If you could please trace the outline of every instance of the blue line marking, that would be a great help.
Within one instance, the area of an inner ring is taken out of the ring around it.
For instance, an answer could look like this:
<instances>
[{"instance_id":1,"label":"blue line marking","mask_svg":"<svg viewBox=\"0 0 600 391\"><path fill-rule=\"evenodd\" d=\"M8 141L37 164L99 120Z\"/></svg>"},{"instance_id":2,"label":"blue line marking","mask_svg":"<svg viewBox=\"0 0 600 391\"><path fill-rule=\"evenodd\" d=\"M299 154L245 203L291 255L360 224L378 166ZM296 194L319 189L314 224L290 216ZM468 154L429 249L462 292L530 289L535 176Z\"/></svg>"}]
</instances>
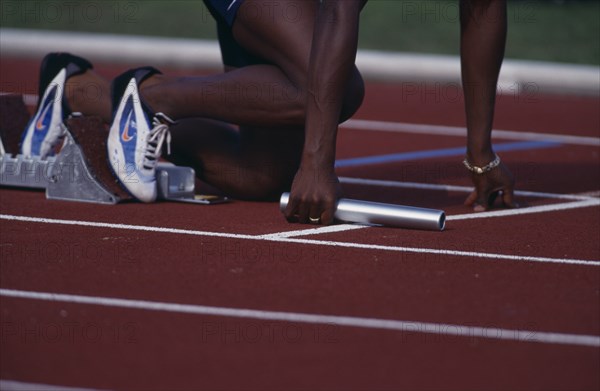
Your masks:
<instances>
[{"instance_id":1,"label":"blue line marking","mask_svg":"<svg viewBox=\"0 0 600 391\"><path fill-rule=\"evenodd\" d=\"M351 167L378 164L381 164L413 160L434 158L454 156L464 156L466 152L466 147L459 147L457 148L451 148L434 150L407 152L392 154L354 158L336 160L335 168ZM497 152L527 150L560 147L561 143L549 141L524 141L522 142L514 142L494 145L494 150Z\"/></svg>"}]
</instances>

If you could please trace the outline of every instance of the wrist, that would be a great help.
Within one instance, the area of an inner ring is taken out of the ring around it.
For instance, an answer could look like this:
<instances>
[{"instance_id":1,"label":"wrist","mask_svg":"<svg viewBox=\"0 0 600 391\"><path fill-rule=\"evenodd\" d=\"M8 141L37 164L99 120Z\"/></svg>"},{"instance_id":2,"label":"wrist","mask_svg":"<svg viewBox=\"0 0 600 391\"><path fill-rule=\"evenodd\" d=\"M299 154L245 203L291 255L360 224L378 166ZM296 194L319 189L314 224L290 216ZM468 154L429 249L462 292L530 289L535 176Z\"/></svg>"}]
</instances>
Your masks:
<instances>
[{"instance_id":1,"label":"wrist","mask_svg":"<svg viewBox=\"0 0 600 391\"><path fill-rule=\"evenodd\" d=\"M331 174L335 174L335 169L333 164L326 164L314 162L309 162L302 160L304 161L300 164L299 171L307 174L312 173L310 174L316 177L324 177L331 176Z\"/></svg>"},{"instance_id":2,"label":"wrist","mask_svg":"<svg viewBox=\"0 0 600 391\"><path fill-rule=\"evenodd\" d=\"M483 166L494 160L497 157L491 146L484 148L467 148L466 158L470 164L477 166Z\"/></svg>"},{"instance_id":3,"label":"wrist","mask_svg":"<svg viewBox=\"0 0 600 391\"><path fill-rule=\"evenodd\" d=\"M501 161L498 155L494 154L494 158L485 165L475 165L469 161L468 157L463 160L463 165L470 171L475 174L480 175L487 173L495 168L500 165Z\"/></svg>"},{"instance_id":4,"label":"wrist","mask_svg":"<svg viewBox=\"0 0 600 391\"><path fill-rule=\"evenodd\" d=\"M322 145L313 147L312 145L305 145L301 155L301 160L300 165L309 168L329 168L333 169L335 162L335 145L332 146L328 145Z\"/></svg>"}]
</instances>

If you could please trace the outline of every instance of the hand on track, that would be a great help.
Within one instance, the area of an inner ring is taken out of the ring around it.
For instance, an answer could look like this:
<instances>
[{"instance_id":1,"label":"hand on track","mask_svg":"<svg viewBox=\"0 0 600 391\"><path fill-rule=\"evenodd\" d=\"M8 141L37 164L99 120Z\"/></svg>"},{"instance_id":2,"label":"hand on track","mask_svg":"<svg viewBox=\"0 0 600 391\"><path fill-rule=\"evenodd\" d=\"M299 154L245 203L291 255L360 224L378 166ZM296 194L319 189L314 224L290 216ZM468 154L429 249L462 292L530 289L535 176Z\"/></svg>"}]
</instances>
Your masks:
<instances>
[{"instance_id":1,"label":"hand on track","mask_svg":"<svg viewBox=\"0 0 600 391\"><path fill-rule=\"evenodd\" d=\"M505 208L515 208L519 206L514 201L514 185L515 181L512 174L505 165L501 162L499 166L488 172L483 174L477 174L473 173L471 177L472 181L475 186L474 190L467 198L465 202L465 206L473 206L474 211L479 212L490 209L493 205L497 197L501 194L501 199Z\"/></svg>"},{"instance_id":2,"label":"hand on track","mask_svg":"<svg viewBox=\"0 0 600 391\"><path fill-rule=\"evenodd\" d=\"M288 203L285 212L286 219L290 222L294 222L329 225L334 222L334 215L337 201L341 196L341 188L337 175L331 170L309 170L301 168L297 173L293 182Z\"/></svg>"}]
</instances>

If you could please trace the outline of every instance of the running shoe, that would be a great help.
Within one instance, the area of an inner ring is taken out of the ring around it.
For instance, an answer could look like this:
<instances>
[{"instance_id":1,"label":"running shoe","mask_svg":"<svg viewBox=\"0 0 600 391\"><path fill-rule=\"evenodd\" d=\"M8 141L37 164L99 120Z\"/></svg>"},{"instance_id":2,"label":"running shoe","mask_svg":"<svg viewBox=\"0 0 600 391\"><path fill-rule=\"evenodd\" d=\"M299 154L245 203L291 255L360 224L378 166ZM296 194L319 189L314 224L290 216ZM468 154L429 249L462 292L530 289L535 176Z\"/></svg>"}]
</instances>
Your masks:
<instances>
[{"instance_id":1,"label":"running shoe","mask_svg":"<svg viewBox=\"0 0 600 391\"><path fill-rule=\"evenodd\" d=\"M141 97L139 90L139 85L148 78L161 72L151 67L145 67L130 70L116 78L112 84L113 119L110 128L107 144L108 158L113 171L121 183L130 194L142 202L154 202L157 195L156 168L166 139L168 148L171 138L168 126L175 123L163 113L154 113Z\"/></svg>"},{"instance_id":2,"label":"running shoe","mask_svg":"<svg viewBox=\"0 0 600 391\"><path fill-rule=\"evenodd\" d=\"M66 80L74 75L80 74L93 67L90 62L82 58L66 53L50 53L43 59L40 70L39 100L36 112L28 124L21 138L20 153L28 157L38 156L42 159L54 155L55 146L59 143L66 130L64 123L65 119L72 113L64 95Z\"/></svg>"}]
</instances>

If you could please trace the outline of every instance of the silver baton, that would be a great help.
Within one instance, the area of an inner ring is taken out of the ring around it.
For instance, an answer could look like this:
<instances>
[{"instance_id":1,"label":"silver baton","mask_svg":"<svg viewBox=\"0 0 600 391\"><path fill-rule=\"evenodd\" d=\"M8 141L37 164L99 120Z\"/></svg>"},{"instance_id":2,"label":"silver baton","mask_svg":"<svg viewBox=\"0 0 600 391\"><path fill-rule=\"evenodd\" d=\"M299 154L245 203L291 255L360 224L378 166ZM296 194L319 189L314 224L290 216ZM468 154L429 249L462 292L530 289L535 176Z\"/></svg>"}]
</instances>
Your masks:
<instances>
[{"instance_id":1,"label":"silver baton","mask_svg":"<svg viewBox=\"0 0 600 391\"><path fill-rule=\"evenodd\" d=\"M340 198L334 216L339 221L356 223L375 224L386 226L414 229L433 230L440 231L444 230L445 224L445 212L441 210L414 207L401 205L381 203L359 200ZM289 193L282 193L280 200L280 210L284 212L289 200Z\"/></svg>"}]
</instances>

